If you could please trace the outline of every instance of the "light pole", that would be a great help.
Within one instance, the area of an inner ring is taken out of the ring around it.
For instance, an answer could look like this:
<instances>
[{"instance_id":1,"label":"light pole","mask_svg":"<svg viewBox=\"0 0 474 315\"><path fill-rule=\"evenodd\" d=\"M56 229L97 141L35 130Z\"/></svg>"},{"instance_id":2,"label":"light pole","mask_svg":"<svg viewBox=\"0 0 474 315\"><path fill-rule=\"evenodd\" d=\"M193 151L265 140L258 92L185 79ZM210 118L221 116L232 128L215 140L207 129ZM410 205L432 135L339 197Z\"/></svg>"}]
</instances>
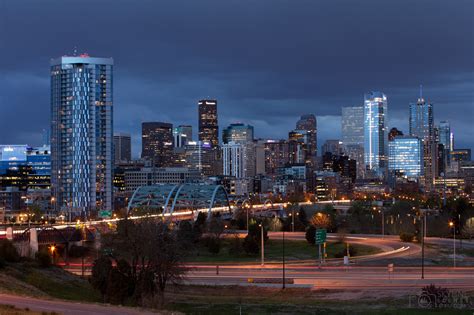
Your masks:
<instances>
[{"instance_id":1,"label":"light pole","mask_svg":"<svg viewBox=\"0 0 474 315\"><path fill-rule=\"evenodd\" d=\"M294 231L294 211L293 208L290 214L289 214L292 220L291 224L292 228L293 229L291 229L293 233Z\"/></svg>"},{"instance_id":2,"label":"light pole","mask_svg":"<svg viewBox=\"0 0 474 315\"><path fill-rule=\"evenodd\" d=\"M450 221L449 224L450 227L453 228L453 267L456 268L456 240L455 236L456 230L454 221Z\"/></svg>"},{"instance_id":3,"label":"light pole","mask_svg":"<svg viewBox=\"0 0 474 315\"><path fill-rule=\"evenodd\" d=\"M422 229L422 274L421 279L424 279L424 242L426 230L425 228L426 222L426 214L423 210L421 213L422 216L421 219L423 225L421 231Z\"/></svg>"},{"instance_id":4,"label":"light pole","mask_svg":"<svg viewBox=\"0 0 474 315\"><path fill-rule=\"evenodd\" d=\"M282 289L285 289L286 284L285 283L285 277L286 279L285 270L285 231L283 228L283 280Z\"/></svg>"},{"instance_id":5,"label":"light pole","mask_svg":"<svg viewBox=\"0 0 474 315\"><path fill-rule=\"evenodd\" d=\"M263 228L263 224L259 224L259 226L261 229L261 266L264 267L264 237Z\"/></svg>"},{"instance_id":6,"label":"light pole","mask_svg":"<svg viewBox=\"0 0 474 315\"><path fill-rule=\"evenodd\" d=\"M246 211L246 215L247 225L246 223L247 227L247 235L249 232L249 205L247 204L245 205Z\"/></svg>"}]
</instances>

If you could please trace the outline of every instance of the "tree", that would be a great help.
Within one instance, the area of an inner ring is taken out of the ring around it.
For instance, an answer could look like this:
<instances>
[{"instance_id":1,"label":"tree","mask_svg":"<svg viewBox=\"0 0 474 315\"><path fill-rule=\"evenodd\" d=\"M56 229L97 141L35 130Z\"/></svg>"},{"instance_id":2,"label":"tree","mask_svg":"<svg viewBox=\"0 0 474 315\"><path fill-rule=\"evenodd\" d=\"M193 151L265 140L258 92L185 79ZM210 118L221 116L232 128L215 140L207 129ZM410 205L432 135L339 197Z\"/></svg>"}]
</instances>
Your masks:
<instances>
[{"instance_id":1,"label":"tree","mask_svg":"<svg viewBox=\"0 0 474 315\"><path fill-rule=\"evenodd\" d=\"M112 268L109 272L107 287L107 298L110 303L117 304L123 304L127 297L132 296L134 288L133 282L131 276L131 268L128 262L124 259L120 259L117 263L117 266Z\"/></svg>"},{"instance_id":2,"label":"tree","mask_svg":"<svg viewBox=\"0 0 474 315\"><path fill-rule=\"evenodd\" d=\"M308 224L308 220L306 212L303 207L300 207L299 211L298 212L298 220L305 228Z\"/></svg>"},{"instance_id":3,"label":"tree","mask_svg":"<svg viewBox=\"0 0 474 315\"><path fill-rule=\"evenodd\" d=\"M312 225L309 225L306 229L305 237L308 243L311 244L315 244L315 241L316 227Z\"/></svg>"},{"instance_id":4,"label":"tree","mask_svg":"<svg viewBox=\"0 0 474 315\"><path fill-rule=\"evenodd\" d=\"M101 293L104 303L106 300L107 287L109 278L110 271L112 270L112 263L109 257L102 256L93 262L92 272L90 280L92 286Z\"/></svg>"},{"instance_id":5,"label":"tree","mask_svg":"<svg viewBox=\"0 0 474 315\"><path fill-rule=\"evenodd\" d=\"M183 254L181 245L178 239L176 230L171 230L168 225L160 220L156 221L148 218L147 219L134 221L128 220L123 220L118 223L116 233L104 239L104 247L109 249L114 260L124 259L131 266L130 271L130 278L133 284L134 290L133 295L136 302L143 305L148 300L153 300L158 292L160 299L160 304L164 304L164 294L167 284L179 282L183 277L185 270L183 263Z\"/></svg>"},{"instance_id":6,"label":"tree","mask_svg":"<svg viewBox=\"0 0 474 315\"><path fill-rule=\"evenodd\" d=\"M259 244L256 239L249 234L244 238L243 247L246 253L254 255L259 253Z\"/></svg>"},{"instance_id":7,"label":"tree","mask_svg":"<svg viewBox=\"0 0 474 315\"><path fill-rule=\"evenodd\" d=\"M184 248L190 248L195 239L195 237L192 224L189 221L185 220L179 223L177 235L178 240Z\"/></svg>"},{"instance_id":8,"label":"tree","mask_svg":"<svg viewBox=\"0 0 474 315\"><path fill-rule=\"evenodd\" d=\"M464 235L470 239L474 236L474 217L472 217L465 221L464 225L463 230L462 229Z\"/></svg>"},{"instance_id":9,"label":"tree","mask_svg":"<svg viewBox=\"0 0 474 315\"><path fill-rule=\"evenodd\" d=\"M20 257L17 250L12 241L5 239L1 239L0 242L0 257L1 257L7 262L18 262L20 259Z\"/></svg>"},{"instance_id":10,"label":"tree","mask_svg":"<svg viewBox=\"0 0 474 315\"><path fill-rule=\"evenodd\" d=\"M329 215L324 213L318 212L313 215L310 221L311 225L312 225L317 228L323 229L327 229L329 228L331 224L331 220Z\"/></svg>"},{"instance_id":11,"label":"tree","mask_svg":"<svg viewBox=\"0 0 474 315\"><path fill-rule=\"evenodd\" d=\"M208 224L208 231L215 239L219 240L223 232L224 232L225 226L220 216L212 216L212 217Z\"/></svg>"}]
</instances>

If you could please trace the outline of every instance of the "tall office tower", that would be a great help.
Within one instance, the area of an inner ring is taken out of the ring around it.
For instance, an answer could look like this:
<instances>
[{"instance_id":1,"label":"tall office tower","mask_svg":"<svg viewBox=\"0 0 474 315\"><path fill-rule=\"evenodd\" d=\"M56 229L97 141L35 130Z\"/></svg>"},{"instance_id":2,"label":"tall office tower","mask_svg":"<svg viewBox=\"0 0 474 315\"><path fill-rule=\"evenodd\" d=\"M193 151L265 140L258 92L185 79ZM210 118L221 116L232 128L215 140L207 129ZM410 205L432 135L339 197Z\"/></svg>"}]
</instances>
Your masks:
<instances>
[{"instance_id":1,"label":"tall office tower","mask_svg":"<svg viewBox=\"0 0 474 315\"><path fill-rule=\"evenodd\" d=\"M152 160L155 166L162 167L172 166L173 162L173 145L172 124L160 122L144 122L142 125L142 153L141 157L144 159Z\"/></svg>"},{"instance_id":2,"label":"tall office tower","mask_svg":"<svg viewBox=\"0 0 474 315\"><path fill-rule=\"evenodd\" d=\"M350 159L356 161L357 174L357 178L363 178L365 175L364 150L364 106L356 106L352 107L342 107L341 128L343 151Z\"/></svg>"},{"instance_id":3,"label":"tall office tower","mask_svg":"<svg viewBox=\"0 0 474 315\"><path fill-rule=\"evenodd\" d=\"M255 176L255 149L253 143L244 143L230 142L222 145L223 159L223 175L228 176L233 176L237 178L247 178Z\"/></svg>"},{"instance_id":4,"label":"tall office tower","mask_svg":"<svg viewBox=\"0 0 474 315\"><path fill-rule=\"evenodd\" d=\"M364 106L356 106L354 107L342 107L341 129L342 133L342 141L344 145L364 145Z\"/></svg>"},{"instance_id":5,"label":"tall office tower","mask_svg":"<svg viewBox=\"0 0 474 315\"><path fill-rule=\"evenodd\" d=\"M335 155L337 156L343 153L343 151L342 142L339 140L326 140L322 147L322 151L321 149L323 155L328 152L329 152L333 155Z\"/></svg>"},{"instance_id":6,"label":"tall office tower","mask_svg":"<svg viewBox=\"0 0 474 315\"><path fill-rule=\"evenodd\" d=\"M264 144L265 156L265 173L268 175L277 175L277 170L285 166L289 161L289 148L288 141L281 139L283 140L266 140Z\"/></svg>"},{"instance_id":7,"label":"tall office tower","mask_svg":"<svg viewBox=\"0 0 474 315\"><path fill-rule=\"evenodd\" d=\"M210 142L213 148L219 146L218 129L218 124L217 101L215 100L201 100L198 102L199 126L199 141L206 142Z\"/></svg>"},{"instance_id":8,"label":"tall office tower","mask_svg":"<svg viewBox=\"0 0 474 315\"><path fill-rule=\"evenodd\" d=\"M437 146L435 141L435 137L433 113L433 105L425 102L425 99L423 98L421 88L420 91L420 96L416 103L410 103L409 127L410 135L417 137L423 141L424 159L424 173L425 179L424 183L427 190L431 190L433 186L434 180L437 173Z\"/></svg>"},{"instance_id":9,"label":"tall office tower","mask_svg":"<svg viewBox=\"0 0 474 315\"><path fill-rule=\"evenodd\" d=\"M296 164L305 163L311 159L311 156L308 151L308 135L306 130L294 130L289 132L288 143L289 159L289 163Z\"/></svg>"},{"instance_id":10,"label":"tall office tower","mask_svg":"<svg viewBox=\"0 0 474 315\"><path fill-rule=\"evenodd\" d=\"M388 143L389 153L389 159L388 168L390 173L399 178L404 178L410 180L418 180L423 174L423 141L417 137L409 136L398 136Z\"/></svg>"},{"instance_id":11,"label":"tall office tower","mask_svg":"<svg viewBox=\"0 0 474 315\"><path fill-rule=\"evenodd\" d=\"M179 148L184 147L187 143L192 141L192 126L188 125L180 125L177 127L173 128L174 147Z\"/></svg>"},{"instance_id":12,"label":"tall office tower","mask_svg":"<svg viewBox=\"0 0 474 315\"><path fill-rule=\"evenodd\" d=\"M388 121L387 102L387 96L381 92L369 92L364 95L364 161L369 175L377 177L384 177L385 175L387 164L387 128L386 126Z\"/></svg>"},{"instance_id":13,"label":"tall office tower","mask_svg":"<svg viewBox=\"0 0 474 315\"><path fill-rule=\"evenodd\" d=\"M51 129L49 128L47 129L43 129L42 134L42 145L45 146L50 146L50 137Z\"/></svg>"},{"instance_id":14,"label":"tall office tower","mask_svg":"<svg viewBox=\"0 0 474 315\"><path fill-rule=\"evenodd\" d=\"M235 123L230 125L224 129L222 133L223 143L235 142L239 143L243 143L252 142L254 139L254 130L253 126L249 125L245 125L241 123Z\"/></svg>"},{"instance_id":15,"label":"tall office tower","mask_svg":"<svg viewBox=\"0 0 474 315\"><path fill-rule=\"evenodd\" d=\"M438 156L442 156L444 163L442 167L438 164L440 169L442 168L444 173L446 168L450 163L451 159L450 158L450 153L453 149L453 135L451 131L450 124L448 121L440 121L438 128L438 137L437 142L443 146L443 152L438 152Z\"/></svg>"},{"instance_id":16,"label":"tall office tower","mask_svg":"<svg viewBox=\"0 0 474 315\"><path fill-rule=\"evenodd\" d=\"M296 124L296 130L305 130L307 135L307 150L310 156L313 166L316 166L317 158L317 120L314 114L305 114L300 117Z\"/></svg>"},{"instance_id":17,"label":"tall office tower","mask_svg":"<svg viewBox=\"0 0 474 315\"><path fill-rule=\"evenodd\" d=\"M113 194L112 182L113 140L113 59L89 57L86 53L81 55L61 57L51 61L51 135L52 193L55 199L54 206L55 210L65 212L70 217L79 215L86 216L100 210L112 210Z\"/></svg>"},{"instance_id":18,"label":"tall office tower","mask_svg":"<svg viewBox=\"0 0 474 315\"><path fill-rule=\"evenodd\" d=\"M116 165L122 162L126 162L131 161L131 135L126 133L116 133L113 138L114 150L114 160Z\"/></svg>"}]
</instances>

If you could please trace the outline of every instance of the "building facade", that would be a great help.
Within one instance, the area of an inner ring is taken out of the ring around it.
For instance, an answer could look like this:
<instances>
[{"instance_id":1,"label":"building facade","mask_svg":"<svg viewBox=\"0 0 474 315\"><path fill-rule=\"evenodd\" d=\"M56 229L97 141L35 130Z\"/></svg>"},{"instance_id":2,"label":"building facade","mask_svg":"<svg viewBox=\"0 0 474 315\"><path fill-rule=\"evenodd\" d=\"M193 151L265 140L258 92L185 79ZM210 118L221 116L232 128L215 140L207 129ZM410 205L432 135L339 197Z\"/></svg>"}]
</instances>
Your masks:
<instances>
[{"instance_id":1,"label":"building facade","mask_svg":"<svg viewBox=\"0 0 474 315\"><path fill-rule=\"evenodd\" d=\"M145 159L153 161L154 165L160 167L165 167L173 165L173 136L172 132L173 128L172 124L161 122L144 122L142 125L142 159Z\"/></svg>"},{"instance_id":2,"label":"building facade","mask_svg":"<svg viewBox=\"0 0 474 315\"><path fill-rule=\"evenodd\" d=\"M200 100L198 103L198 113L199 117L198 121L199 129L199 141L205 142L209 142L213 148L219 145L218 116L217 109L217 100Z\"/></svg>"},{"instance_id":3,"label":"building facade","mask_svg":"<svg viewBox=\"0 0 474 315\"><path fill-rule=\"evenodd\" d=\"M364 99L364 161L366 166L366 170L370 172L370 176L380 177L384 177L385 175L387 164L387 146L388 134L386 125L388 120L387 101L386 95L381 92L370 92L365 94Z\"/></svg>"},{"instance_id":4,"label":"building facade","mask_svg":"<svg viewBox=\"0 0 474 315\"><path fill-rule=\"evenodd\" d=\"M115 133L113 138L114 148L114 160L116 165L120 163L131 161L131 135L126 133Z\"/></svg>"},{"instance_id":5,"label":"building facade","mask_svg":"<svg viewBox=\"0 0 474 315\"><path fill-rule=\"evenodd\" d=\"M407 136L398 136L389 142L389 163L388 168L390 173L397 177L400 177L411 180L418 180L423 174L423 143L419 138Z\"/></svg>"},{"instance_id":6,"label":"building facade","mask_svg":"<svg viewBox=\"0 0 474 315\"><path fill-rule=\"evenodd\" d=\"M240 123L233 123L223 130L222 135L224 145L225 144L231 142L243 143L252 142L254 139L254 126L247 125Z\"/></svg>"},{"instance_id":7,"label":"building facade","mask_svg":"<svg viewBox=\"0 0 474 315\"><path fill-rule=\"evenodd\" d=\"M69 214L86 216L99 210L111 210L113 197L112 181L113 153L113 58L94 58L84 54L79 56L63 57L51 60L51 158L52 174L51 178L52 192L55 199L55 210Z\"/></svg>"},{"instance_id":8,"label":"building facade","mask_svg":"<svg viewBox=\"0 0 474 315\"><path fill-rule=\"evenodd\" d=\"M317 161L318 144L317 139L317 120L315 115L311 114L305 114L300 117L296 124L296 130L302 130L306 131L307 139L307 149L309 157L311 161L311 166L316 167Z\"/></svg>"}]
</instances>

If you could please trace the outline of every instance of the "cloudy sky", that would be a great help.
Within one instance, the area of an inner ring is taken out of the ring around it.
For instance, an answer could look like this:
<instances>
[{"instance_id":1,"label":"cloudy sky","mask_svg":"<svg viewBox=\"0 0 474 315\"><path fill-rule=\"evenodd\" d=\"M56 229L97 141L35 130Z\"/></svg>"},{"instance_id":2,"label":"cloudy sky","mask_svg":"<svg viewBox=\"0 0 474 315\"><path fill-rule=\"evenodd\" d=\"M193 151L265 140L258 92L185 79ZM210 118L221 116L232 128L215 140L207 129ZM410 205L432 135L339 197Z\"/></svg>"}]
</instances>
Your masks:
<instances>
[{"instance_id":1,"label":"cloudy sky","mask_svg":"<svg viewBox=\"0 0 474 315\"><path fill-rule=\"evenodd\" d=\"M435 105L435 121L450 120L457 148L474 148L474 0L396 0L392 1L368 0L226 0L151 1L91 0L72 1L64 0L0 0L0 144L15 143L41 144L41 130L49 127L49 62L51 58L73 53L74 49L95 56L113 57L115 61L114 84L114 131L132 133L135 156L140 150L140 122L145 121L163 121L175 124L197 124L197 100L204 98L217 98L221 128L232 122L244 122L254 125L256 137L285 138L300 114L313 113L318 116L319 142L340 137L340 114L342 106L362 105L365 91L380 90L388 95L390 125L408 132L408 104L417 98L420 84L424 85L424 96Z\"/></svg>"}]
</instances>

